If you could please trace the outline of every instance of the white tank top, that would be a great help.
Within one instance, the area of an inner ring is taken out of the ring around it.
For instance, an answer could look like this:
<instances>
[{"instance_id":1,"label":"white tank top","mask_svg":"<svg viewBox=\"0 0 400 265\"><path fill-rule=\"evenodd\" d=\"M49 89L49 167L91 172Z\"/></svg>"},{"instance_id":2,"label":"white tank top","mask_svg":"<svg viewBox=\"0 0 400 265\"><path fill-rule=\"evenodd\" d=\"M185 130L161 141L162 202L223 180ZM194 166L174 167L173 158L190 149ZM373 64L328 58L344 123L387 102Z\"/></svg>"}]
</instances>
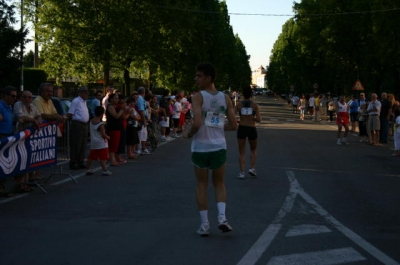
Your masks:
<instances>
[{"instance_id":1,"label":"white tank top","mask_svg":"<svg viewBox=\"0 0 400 265\"><path fill-rule=\"evenodd\" d=\"M347 112L347 104L345 103L346 104L341 104L339 101L338 104L339 110L338 108L337 112Z\"/></svg>"},{"instance_id":2,"label":"white tank top","mask_svg":"<svg viewBox=\"0 0 400 265\"><path fill-rule=\"evenodd\" d=\"M212 94L206 91L200 91L203 99L202 110L202 123L198 132L194 136L191 146L191 152L210 152L217 151L222 149L226 149L226 144L224 131L225 117L227 107L226 103L225 94L219 91L215 94Z\"/></svg>"},{"instance_id":3,"label":"white tank top","mask_svg":"<svg viewBox=\"0 0 400 265\"><path fill-rule=\"evenodd\" d=\"M101 149L108 148L108 141L102 137L101 132L98 130L99 126L103 124L102 122L99 123L95 125L90 121L89 123L90 125L91 144L91 149Z\"/></svg>"}]
</instances>

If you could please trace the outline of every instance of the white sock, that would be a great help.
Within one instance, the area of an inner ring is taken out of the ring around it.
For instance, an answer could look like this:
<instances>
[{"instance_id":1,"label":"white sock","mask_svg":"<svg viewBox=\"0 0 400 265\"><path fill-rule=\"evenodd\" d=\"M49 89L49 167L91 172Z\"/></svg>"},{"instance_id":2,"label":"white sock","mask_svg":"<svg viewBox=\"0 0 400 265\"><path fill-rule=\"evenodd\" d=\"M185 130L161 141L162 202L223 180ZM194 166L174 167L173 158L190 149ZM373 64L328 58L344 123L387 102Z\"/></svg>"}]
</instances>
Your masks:
<instances>
[{"instance_id":1,"label":"white sock","mask_svg":"<svg viewBox=\"0 0 400 265\"><path fill-rule=\"evenodd\" d=\"M208 210L202 210L204 211L199 211L201 220L201 223L204 225L209 225L208 216Z\"/></svg>"},{"instance_id":2,"label":"white sock","mask_svg":"<svg viewBox=\"0 0 400 265\"><path fill-rule=\"evenodd\" d=\"M224 202L218 202L217 205L219 215L218 216L218 220L220 221L224 221L226 219L225 215L226 203Z\"/></svg>"}]
</instances>

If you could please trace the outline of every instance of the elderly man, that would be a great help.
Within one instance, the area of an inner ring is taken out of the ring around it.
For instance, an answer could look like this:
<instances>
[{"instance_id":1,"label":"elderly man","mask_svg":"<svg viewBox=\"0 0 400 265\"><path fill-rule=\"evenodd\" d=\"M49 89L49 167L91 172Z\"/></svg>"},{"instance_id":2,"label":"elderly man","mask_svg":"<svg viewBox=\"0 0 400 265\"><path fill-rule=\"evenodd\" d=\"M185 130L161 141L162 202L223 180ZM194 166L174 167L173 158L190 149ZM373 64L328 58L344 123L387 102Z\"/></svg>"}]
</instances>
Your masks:
<instances>
[{"instance_id":1,"label":"elderly man","mask_svg":"<svg viewBox=\"0 0 400 265\"><path fill-rule=\"evenodd\" d=\"M59 122L64 122L66 117L62 117L64 116L58 114L56 109L55 108L51 99L53 94L53 85L49 83L43 83L39 86L39 90L38 92L39 96L34 99L32 103L37 109L41 114L43 119L46 120L55 120Z\"/></svg>"},{"instance_id":2,"label":"elderly man","mask_svg":"<svg viewBox=\"0 0 400 265\"><path fill-rule=\"evenodd\" d=\"M367 111L369 113L368 124L368 130L370 133L370 144L375 146L379 146L380 122L380 118L379 118L381 110L381 104L377 99L377 94L373 93L371 96L371 101L368 106Z\"/></svg>"},{"instance_id":3,"label":"elderly man","mask_svg":"<svg viewBox=\"0 0 400 265\"><path fill-rule=\"evenodd\" d=\"M68 111L68 117L71 121L70 134L71 144L73 140L73 144L70 145L70 162L69 167L74 170L85 169L84 160L85 156L88 133L89 111L87 107L86 102L89 94L88 87L82 86L78 88L78 97L74 98Z\"/></svg>"},{"instance_id":4,"label":"elderly man","mask_svg":"<svg viewBox=\"0 0 400 265\"><path fill-rule=\"evenodd\" d=\"M385 92L381 94L381 102L380 123L380 143L383 144L387 144L387 140L389 131L389 123L390 117L392 113L392 102L388 99L387 92L386 94Z\"/></svg>"}]
</instances>

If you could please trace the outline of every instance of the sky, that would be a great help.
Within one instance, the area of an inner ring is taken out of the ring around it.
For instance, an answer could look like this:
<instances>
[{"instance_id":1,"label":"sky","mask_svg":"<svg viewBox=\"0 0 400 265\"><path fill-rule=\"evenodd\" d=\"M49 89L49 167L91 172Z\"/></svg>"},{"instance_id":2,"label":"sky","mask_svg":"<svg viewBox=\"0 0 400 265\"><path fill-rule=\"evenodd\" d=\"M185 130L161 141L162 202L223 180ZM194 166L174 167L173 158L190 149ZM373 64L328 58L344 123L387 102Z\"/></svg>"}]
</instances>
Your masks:
<instances>
[{"instance_id":1,"label":"sky","mask_svg":"<svg viewBox=\"0 0 400 265\"><path fill-rule=\"evenodd\" d=\"M271 15L294 15L292 8L294 2L298 2L300 1L288 0L226 0L230 17L230 23L233 29L234 33L238 35L244 44L247 52L250 56L250 65L252 71L256 70L261 64L265 68L268 64L272 49L275 42L282 31L282 26L292 16L268 16ZM250 14L263 14L261 15L237 15L231 13Z\"/></svg>"}]
</instances>

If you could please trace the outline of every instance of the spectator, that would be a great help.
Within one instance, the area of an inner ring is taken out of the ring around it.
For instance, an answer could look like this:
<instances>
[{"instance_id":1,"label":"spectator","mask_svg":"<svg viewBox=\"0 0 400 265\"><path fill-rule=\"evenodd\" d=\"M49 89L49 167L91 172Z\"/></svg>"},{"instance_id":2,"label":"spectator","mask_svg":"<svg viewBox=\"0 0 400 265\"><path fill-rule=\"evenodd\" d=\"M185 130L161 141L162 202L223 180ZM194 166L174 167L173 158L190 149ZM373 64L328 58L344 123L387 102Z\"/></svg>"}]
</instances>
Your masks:
<instances>
[{"instance_id":1,"label":"spectator","mask_svg":"<svg viewBox=\"0 0 400 265\"><path fill-rule=\"evenodd\" d=\"M136 100L138 96L137 91L135 95L134 93L132 97L127 100L127 102L129 110L129 116L127 120L126 138L127 150L127 155L128 159L137 159L137 155L134 151L138 144L140 143L138 133L138 127L140 119L140 116L137 111L135 105Z\"/></svg>"},{"instance_id":2,"label":"spectator","mask_svg":"<svg viewBox=\"0 0 400 265\"><path fill-rule=\"evenodd\" d=\"M322 95L321 99L320 100L320 115L319 119L320 121L324 120L324 122L327 118L327 109L328 101L325 95Z\"/></svg>"},{"instance_id":3,"label":"spectator","mask_svg":"<svg viewBox=\"0 0 400 265\"><path fill-rule=\"evenodd\" d=\"M171 99L169 95L169 90L165 89L164 89L163 93L163 97L160 102L160 115L161 135L161 141L169 141L170 139L169 134L170 136L170 128L169 123L170 111L169 107Z\"/></svg>"},{"instance_id":4,"label":"spectator","mask_svg":"<svg viewBox=\"0 0 400 265\"><path fill-rule=\"evenodd\" d=\"M14 133L13 128L13 111L12 107L17 97L17 89L11 86L6 86L3 90L1 95L0 106L0 139L11 136ZM5 185L6 181L5 179L0 179L0 196L11 197L15 194L6 191Z\"/></svg>"},{"instance_id":5,"label":"spectator","mask_svg":"<svg viewBox=\"0 0 400 265\"><path fill-rule=\"evenodd\" d=\"M356 123L358 119L359 105L359 103L355 95L352 95L352 99L349 105L350 120L351 124L351 128L350 132L356 132L357 125Z\"/></svg>"},{"instance_id":6,"label":"spectator","mask_svg":"<svg viewBox=\"0 0 400 265\"><path fill-rule=\"evenodd\" d=\"M101 106L101 104L102 92L100 91L96 91L95 96L96 97L92 100L90 108L90 113L93 118L95 115L95 109L97 106Z\"/></svg>"},{"instance_id":7,"label":"spectator","mask_svg":"<svg viewBox=\"0 0 400 265\"><path fill-rule=\"evenodd\" d=\"M389 123L392 112L392 105L393 107L392 100L391 102L388 98L387 93L386 94L385 92L381 94L381 102L380 121L380 138L379 142L382 144L387 144L387 140L389 131Z\"/></svg>"},{"instance_id":8,"label":"spectator","mask_svg":"<svg viewBox=\"0 0 400 265\"><path fill-rule=\"evenodd\" d=\"M54 120L62 123L65 121L65 117L61 115L58 114L55 108L51 99L52 99L53 91L53 85L49 83L42 83L39 87L39 92L38 90L39 95L33 100L33 104L38 110L41 113L42 119L52 121Z\"/></svg>"},{"instance_id":9,"label":"spectator","mask_svg":"<svg viewBox=\"0 0 400 265\"><path fill-rule=\"evenodd\" d=\"M333 97L330 97L328 104L328 105L329 121L332 122L333 120L333 115L335 111L335 108L336 104L334 100L333 101Z\"/></svg>"},{"instance_id":10,"label":"spectator","mask_svg":"<svg viewBox=\"0 0 400 265\"><path fill-rule=\"evenodd\" d=\"M349 122L349 119L348 106L345 101L345 97L342 95L336 103L336 108L335 106L337 116L336 121L338 127L337 136L337 145L342 145L343 143L347 145L349 144L347 141L347 135L349 130L348 126ZM345 128L345 132L344 133L343 138L341 138L341 134L343 126Z\"/></svg>"},{"instance_id":11,"label":"spectator","mask_svg":"<svg viewBox=\"0 0 400 265\"><path fill-rule=\"evenodd\" d=\"M152 129L155 133L156 128L159 118L159 109L158 100L157 96L153 96L152 100L150 101L151 115L152 125Z\"/></svg>"},{"instance_id":12,"label":"spectator","mask_svg":"<svg viewBox=\"0 0 400 265\"><path fill-rule=\"evenodd\" d=\"M310 94L310 96L308 100L308 110L309 118L312 119L314 112L315 103L315 99L314 94Z\"/></svg>"},{"instance_id":13,"label":"spectator","mask_svg":"<svg viewBox=\"0 0 400 265\"><path fill-rule=\"evenodd\" d=\"M369 115L368 122L368 130L370 133L370 144L375 146L379 146L380 123L380 119L379 119L381 108L381 104L377 99L377 94L373 93L371 95L371 100L368 106L367 110Z\"/></svg>"},{"instance_id":14,"label":"spectator","mask_svg":"<svg viewBox=\"0 0 400 265\"><path fill-rule=\"evenodd\" d=\"M360 142L365 143L369 142L368 141L367 125L368 121L368 110L367 112L368 103L365 103L361 105L358 115L359 127L359 135L361 138Z\"/></svg>"},{"instance_id":15,"label":"spectator","mask_svg":"<svg viewBox=\"0 0 400 265\"><path fill-rule=\"evenodd\" d=\"M16 124L16 132L22 131L29 127L34 127L38 130L42 121L40 112L36 108L32 103L32 92L25 90L27 91L23 91L20 97L21 101L15 103L13 111L14 119L17 123ZM28 192L32 190L26 183L30 181L34 181L34 171L27 173L20 176L16 177L16 179L19 184L19 192Z\"/></svg>"},{"instance_id":16,"label":"spectator","mask_svg":"<svg viewBox=\"0 0 400 265\"><path fill-rule=\"evenodd\" d=\"M74 142L70 146L70 160L69 167L74 170L85 169L84 160L86 152L86 148L89 129L88 124L90 118L88 108L86 102L89 92L86 86L82 86L78 88L78 96L72 100L71 105L68 111L68 117L71 121L70 126L70 140Z\"/></svg>"},{"instance_id":17,"label":"spectator","mask_svg":"<svg viewBox=\"0 0 400 265\"><path fill-rule=\"evenodd\" d=\"M319 112L320 108L320 95L316 94L314 101L314 120L315 122L319 121L320 111Z\"/></svg>"},{"instance_id":18,"label":"spectator","mask_svg":"<svg viewBox=\"0 0 400 265\"><path fill-rule=\"evenodd\" d=\"M300 99L297 95L298 94L294 94L294 95L291 100L292 101L293 113L296 114L298 109L298 103Z\"/></svg>"},{"instance_id":19,"label":"spectator","mask_svg":"<svg viewBox=\"0 0 400 265\"><path fill-rule=\"evenodd\" d=\"M119 143L118 145L118 149L115 155L116 162L120 164L127 163L127 160L121 155L125 154L126 146L126 136L127 120L129 116L129 108L126 103L125 96L119 93L118 94L118 101L117 108L119 109L123 109L124 111L120 118L121 120L122 126Z\"/></svg>"},{"instance_id":20,"label":"spectator","mask_svg":"<svg viewBox=\"0 0 400 265\"><path fill-rule=\"evenodd\" d=\"M91 147L89 155L87 161L87 170L86 175L93 175L94 171L90 168L93 162L98 160L103 170L102 175L105 176L109 176L113 173L107 169L106 161L108 158L108 140L111 138L106 134L104 124L102 121L104 114L104 108L98 105L94 110L94 116L89 123L90 131Z\"/></svg>"},{"instance_id":21,"label":"spectator","mask_svg":"<svg viewBox=\"0 0 400 265\"><path fill-rule=\"evenodd\" d=\"M110 101L109 100L110 95L116 92L113 86L107 86L106 90L106 95L103 97L102 101L101 106L106 110L104 115L103 118L103 122L106 122L106 118L107 108Z\"/></svg>"},{"instance_id":22,"label":"spectator","mask_svg":"<svg viewBox=\"0 0 400 265\"><path fill-rule=\"evenodd\" d=\"M119 143L121 135L122 126L121 117L124 113L124 109L117 109L118 99L118 94L110 94L108 100L109 102L106 111L106 118L107 122L106 125L106 130L110 138L108 143L110 163L111 166L121 166L116 160L115 154L118 150ZM126 106L121 106L124 107Z\"/></svg>"},{"instance_id":23,"label":"spectator","mask_svg":"<svg viewBox=\"0 0 400 265\"><path fill-rule=\"evenodd\" d=\"M394 143L395 153L391 155L399 157L400 155L400 109L398 108L397 108L394 113L395 117L394 130Z\"/></svg>"},{"instance_id":24,"label":"spectator","mask_svg":"<svg viewBox=\"0 0 400 265\"><path fill-rule=\"evenodd\" d=\"M179 94L178 94L175 99L176 100L173 106L173 110L174 110L172 117L173 121L173 127L174 125L173 132L171 135L172 138L176 138L178 137L178 133L177 133L179 126L180 118L182 110L182 105L181 100L182 102L182 96Z\"/></svg>"},{"instance_id":25,"label":"spectator","mask_svg":"<svg viewBox=\"0 0 400 265\"><path fill-rule=\"evenodd\" d=\"M144 98L145 94L145 88L143 87L139 87L137 91L139 96L137 102L136 100L136 105L138 110L141 117L140 124L141 122L142 128L139 132L139 141L140 139L141 151L139 148L138 153L138 154L149 155L150 153L148 149L146 148L147 136L148 115L146 102Z\"/></svg>"},{"instance_id":26,"label":"spectator","mask_svg":"<svg viewBox=\"0 0 400 265\"><path fill-rule=\"evenodd\" d=\"M305 114L305 113L307 109L307 103L304 93L299 101L298 106L299 104L300 116L300 120L303 120L304 122Z\"/></svg>"}]
</instances>

